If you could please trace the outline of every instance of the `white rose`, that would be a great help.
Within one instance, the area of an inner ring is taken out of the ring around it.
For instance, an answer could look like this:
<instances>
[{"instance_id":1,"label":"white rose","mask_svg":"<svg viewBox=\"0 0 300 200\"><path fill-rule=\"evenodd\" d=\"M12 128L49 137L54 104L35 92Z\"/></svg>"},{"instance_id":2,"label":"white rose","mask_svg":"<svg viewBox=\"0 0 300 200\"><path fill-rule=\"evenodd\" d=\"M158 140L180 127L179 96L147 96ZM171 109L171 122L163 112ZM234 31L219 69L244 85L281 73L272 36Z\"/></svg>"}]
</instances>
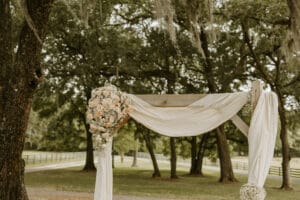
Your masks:
<instances>
[{"instance_id":1,"label":"white rose","mask_svg":"<svg viewBox=\"0 0 300 200\"><path fill-rule=\"evenodd\" d=\"M102 137L106 139L110 137L110 135L107 131L107 133L102 134Z\"/></svg>"}]
</instances>

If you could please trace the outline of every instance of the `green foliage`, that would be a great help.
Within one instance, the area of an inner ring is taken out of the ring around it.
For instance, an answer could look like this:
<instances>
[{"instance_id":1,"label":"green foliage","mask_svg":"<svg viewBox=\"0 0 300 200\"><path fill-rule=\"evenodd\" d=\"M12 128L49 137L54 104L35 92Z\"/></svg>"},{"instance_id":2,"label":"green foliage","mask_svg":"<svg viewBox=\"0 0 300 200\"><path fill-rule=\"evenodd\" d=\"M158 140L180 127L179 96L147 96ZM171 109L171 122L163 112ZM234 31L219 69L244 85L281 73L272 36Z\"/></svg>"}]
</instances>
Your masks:
<instances>
[{"instance_id":1,"label":"green foliage","mask_svg":"<svg viewBox=\"0 0 300 200\"><path fill-rule=\"evenodd\" d=\"M55 112L51 111L49 115L44 115L44 112L37 113L33 111L30 118L29 122L29 127L27 130L27 134L26 141L30 148L46 151L81 151L85 149L85 132L84 128L80 123L78 119L74 113L70 112L66 105Z\"/></svg>"},{"instance_id":2,"label":"green foliage","mask_svg":"<svg viewBox=\"0 0 300 200\"><path fill-rule=\"evenodd\" d=\"M45 121L43 131L37 131L42 144L54 142L50 145L52 149L62 145L69 140L74 140L73 145L81 149L86 125L85 118L86 107L92 88L103 86L105 82L110 82L120 87L123 91L137 94L148 93L158 94L165 93L206 93L208 89L207 77L213 78L217 84L218 92L229 92L240 91L242 86L248 85L252 79L263 79L273 89L280 88L286 101L290 133L294 136L295 148L298 143L298 116L295 111L299 108L300 87L299 82L299 72L290 66L281 51L281 47L287 32L288 9L286 2L278 0L266 0L252 1L236 0L224 1L219 5L214 7L214 21L211 23L211 14L206 4L204 13L199 13L202 8L193 3L188 9L189 4L184 4L178 1L173 1L176 15L176 45L170 38L169 33L161 29L153 13L153 6L152 1L139 0L135 1L120 0L108 1L86 1L86 7L81 7L80 1L57 1L54 6L49 25L49 33L44 46L44 65L48 68L45 72L45 81L40 87L34 101L33 107ZM209 50L213 67L212 73L208 75L205 71L205 61L191 40L190 19L201 16L201 25L208 34L209 38ZM247 154L247 145L246 138L240 134L232 124L226 124L225 129L233 150ZM115 138L115 148L119 151L127 152L133 137L131 127L124 127ZM270 80L267 80L257 68L255 61L244 40L243 27L247 29L256 54ZM150 137L156 152L163 152L168 155L169 145L169 140L150 131ZM185 140L177 139L177 152L184 157L189 157L190 151L190 144ZM206 146L209 150L205 153L215 155L215 139L210 138ZM251 111L247 108L239 113L249 124ZM195 16L188 16L187 10L196 9ZM136 137L143 141L141 132L137 131ZM217 37L210 36L213 31ZM141 149L146 145L142 144Z\"/></svg>"},{"instance_id":3,"label":"green foliage","mask_svg":"<svg viewBox=\"0 0 300 200\"><path fill-rule=\"evenodd\" d=\"M130 121L124 125L118 132L114 138L114 142L113 146L114 150L118 152L120 154L125 154L129 152L131 150L135 150L135 139L134 134L136 129L135 125L136 124L131 121Z\"/></svg>"}]
</instances>

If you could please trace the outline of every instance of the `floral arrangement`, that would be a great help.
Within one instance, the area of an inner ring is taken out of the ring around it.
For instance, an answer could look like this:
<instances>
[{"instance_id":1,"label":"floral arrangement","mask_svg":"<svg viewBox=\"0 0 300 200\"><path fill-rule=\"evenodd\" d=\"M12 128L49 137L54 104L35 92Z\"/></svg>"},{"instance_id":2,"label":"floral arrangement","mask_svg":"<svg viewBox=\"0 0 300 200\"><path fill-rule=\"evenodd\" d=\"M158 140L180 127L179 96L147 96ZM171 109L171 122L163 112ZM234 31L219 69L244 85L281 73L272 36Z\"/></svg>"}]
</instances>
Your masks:
<instances>
[{"instance_id":1,"label":"floral arrangement","mask_svg":"<svg viewBox=\"0 0 300 200\"><path fill-rule=\"evenodd\" d=\"M130 99L128 98L126 94L118 90L115 86L111 85L106 85L106 86L94 89L92 92L91 97L89 101L87 115L87 119L90 125L90 130L93 134L94 148L99 149L104 148L111 139L116 128L128 116L129 110Z\"/></svg>"},{"instance_id":2,"label":"floral arrangement","mask_svg":"<svg viewBox=\"0 0 300 200\"><path fill-rule=\"evenodd\" d=\"M242 186L240 190L240 199L243 200L264 200L266 196L266 192L264 188L258 187L254 185L250 184L246 184Z\"/></svg>"}]
</instances>

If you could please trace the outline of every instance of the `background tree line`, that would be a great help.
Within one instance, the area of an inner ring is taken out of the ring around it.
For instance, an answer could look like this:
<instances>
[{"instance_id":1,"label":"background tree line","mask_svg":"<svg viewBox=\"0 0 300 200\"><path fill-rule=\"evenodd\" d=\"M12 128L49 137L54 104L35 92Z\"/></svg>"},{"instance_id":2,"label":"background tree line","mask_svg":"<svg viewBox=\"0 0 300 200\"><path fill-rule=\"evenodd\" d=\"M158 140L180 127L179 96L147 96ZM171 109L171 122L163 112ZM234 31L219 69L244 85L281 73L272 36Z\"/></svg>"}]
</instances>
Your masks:
<instances>
[{"instance_id":1,"label":"background tree line","mask_svg":"<svg viewBox=\"0 0 300 200\"><path fill-rule=\"evenodd\" d=\"M299 3L295 0L284 1L276 0L245 1L237 0L211 2L198 0L174 1L121 0L31 1L24 0L20 5L13 1L5 0L0 3L0 23L3 28L0 33L2 47L0 54L1 77L0 82L0 118L1 166L0 181L0 199L26 199L26 193L18 177L22 175L22 167L21 154L30 111L32 107L28 132L28 141L39 149L50 150L87 150L85 170L94 170L92 141L85 115L87 103L92 89L103 85L107 82L117 85L122 91L138 94L235 92L248 87L253 79L260 79L278 95L280 116L280 136L282 147L277 146L283 157L283 179L282 188L291 189L289 175L290 145L296 148L299 143L299 39ZM137 124L126 125L116 140L115 150L122 154L129 150L123 147L128 140L142 142L151 155L154 168L154 176L160 176L154 152L158 150L170 155L171 167L171 178L177 178L176 171L177 154L191 158L191 175L201 175L202 158L206 155L218 155L221 167L220 182L236 181L231 165L230 154L231 150L247 153L247 141L230 123L226 123L215 130L201 136L185 138L163 138ZM247 121L250 117L250 110L246 107L239 114ZM122 138L124 132L131 132L130 138ZM163 141L161 146L154 145L158 141Z\"/></svg>"},{"instance_id":2,"label":"background tree line","mask_svg":"<svg viewBox=\"0 0 300 200\"><path fill-rule=\"evenodd\" d=\"M87 136L87 150L91 158L85 169L93 169L91 141L88 125L85 120L86 105L92 88L103 86L105 82L113 83L124 91L137 94L144 93L200 93L231 92L238 91L253 80L258 78L267 83L269 87L278 94L280 103L281 135L283 147L284 171L288 171L289 152L287 132L287 108L292 114L298 107L298 101L297 97L299 93L295 86L299 85L299 74L296 61L287 62L286 57L282 50L289 24L289 18L288 5L283 1L260 1L256 2L232 1L221 4L208 4L201 1L179 2L151 2L147 1L125 2L119 1L114 2L96 1L89 3L85 11L79 2L68 3L60 1L52 12L53 16L49 23L50 31L44 45L45 51L45 63L47 67L46 80L37 92L34 107L44 117L51 116L55 113L65 120L58 120L54 118L54 122L49 124L49 128L56 131L57 139L62 140L62 134L58 130L65 130L71 124L76 127L75 121L81 121L77 127L78 131L85 129ZM235 181L230 159L230 149L227 140L240 151L246 152L247 140L230 124L226 124L216 130L203 136L183 139L170 138L169 144L165 142L164 146L171 149L167 153L171 156L171 178L176 178L176 161L178 145L184 141L190 144L191 164L191 174L201 175L202 159L208 142L216 145L220 161L221 169L220 181ZM242 113L244 118L250 118L250 110L246 108ZM48 130L44 134L54 136L52 132ZM161 10L166 10L165 15L160 16ZM195 22L200 30L194 30ZM171 22L164 19L173 17ZM151 138L142 138L148 142ZM53 138L44 144L51 143ZM79 138L83 136L79 134L75 134ZM73 136L65 133L67 137ZM172 33L172 28L177 30ZM175 23L178 27L172 27ZM285 103L288 98L289 104ZM73 134L76 132L69 129ZM61 13L64 8L65 12Z\"/></svg>"}]
</instances>

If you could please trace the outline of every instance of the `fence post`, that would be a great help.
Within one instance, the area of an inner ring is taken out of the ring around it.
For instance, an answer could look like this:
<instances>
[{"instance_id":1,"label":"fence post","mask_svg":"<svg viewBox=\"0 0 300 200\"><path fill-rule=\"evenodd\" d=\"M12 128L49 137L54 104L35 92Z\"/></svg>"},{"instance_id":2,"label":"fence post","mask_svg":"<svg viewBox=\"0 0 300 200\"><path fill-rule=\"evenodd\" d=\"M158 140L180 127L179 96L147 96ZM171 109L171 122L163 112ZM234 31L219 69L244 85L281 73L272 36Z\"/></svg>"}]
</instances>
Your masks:
<instances>
[{"instance_id":1,"label":"fence post","mask_svg":"<svg viewBox=\"0 0 300 200\"><path fill-rule=\"evenodd\" d=\"M278 167L279 171L279 176L281 176L281 167Z\"/></svg>"}]
</instances>

